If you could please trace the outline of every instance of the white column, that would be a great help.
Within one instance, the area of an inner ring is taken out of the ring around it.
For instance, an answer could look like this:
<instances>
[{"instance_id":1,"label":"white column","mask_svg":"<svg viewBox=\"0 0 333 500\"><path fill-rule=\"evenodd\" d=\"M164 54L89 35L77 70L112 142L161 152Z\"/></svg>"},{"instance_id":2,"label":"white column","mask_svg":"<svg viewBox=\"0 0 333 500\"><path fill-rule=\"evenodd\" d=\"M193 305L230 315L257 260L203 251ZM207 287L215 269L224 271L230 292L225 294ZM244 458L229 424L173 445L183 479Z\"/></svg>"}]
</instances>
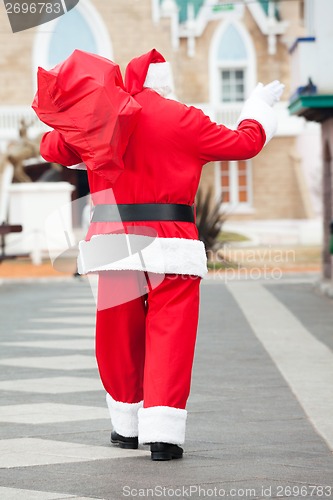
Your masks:
<instances>
[{"instance_id":1,"label":"white column","mask_svg":"<svg viewBox=\"0 0 333 500\"><path fill-rule=\"evenodd\" d=\"M74 239L72 226L71 194L74 189L72 185L66 182L37 182L33 183L28 183L12 184L10 188L9 211L9 224L19 224L23 226L23 232L11 234L6 237L6 250L8 254L13 253L30 253L32 259L35 264L40 264L43 254L48 255L48 251L60 247L59 236L56 232L55 229L47 232L45 225L49 217L56 211L61 210L63 218L63 232L62 237L74 244Z\"/></svg>"}]
</instances>

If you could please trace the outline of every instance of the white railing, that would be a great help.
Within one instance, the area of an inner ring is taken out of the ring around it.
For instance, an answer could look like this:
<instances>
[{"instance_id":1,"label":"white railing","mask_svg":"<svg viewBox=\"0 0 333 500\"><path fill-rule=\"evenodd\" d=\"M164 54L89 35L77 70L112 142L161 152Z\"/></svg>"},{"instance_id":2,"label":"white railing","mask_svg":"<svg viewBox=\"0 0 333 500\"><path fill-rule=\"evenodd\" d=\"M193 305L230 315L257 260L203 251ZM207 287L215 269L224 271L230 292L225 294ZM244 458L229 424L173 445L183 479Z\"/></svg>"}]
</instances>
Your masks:
<instances>
[{"instance_id":1,"label":"white railing","mask_svg":"<svg viewBox=\"0 0 333 500\"><path fill-rule=\"evenodd\" d=\"M214 106L207 103L195 103L194 106L203 110L203 112L209 116L211 120L224 125L232 129L236 128L236 125L240 115L244 102L240 102L238 103L221 103ZM287 101L281 101L274 107L277 117L278 127L276 136L295 136L301 134L304 128L304 119L296 116L292 116L289 114Z\"/></svg>"},{"instance_id":2,"label":"white railing","mask_svg":"<svg viewBox=\"0 0 333 500\"><path fill-rule=\"evenodd\" d=\"M19 135L19 131L20 123L23 118L29 126L29 136L33 137L49 128L39 120L32 109L28 106L0 106L0 150L5 147L6 143L10 140L17 139ZM230 128L235 128L239 116L243 105L241 101L240 103L222 103L215 106L205 103L195 103L192 105L203 110L212 120L225 125ZM297 135L302 130L302 120L297 117L292 117L289 115L286 102L281 102L276 107L279 125L278 135Z\"/></svg>"},{"instance_id":3,"label":"white railing","mask_svg":"<svg viewBox=\"0 0 333 500\"><path fill-rule=\"evenodd\" d=\"M237 121L244 103L240 102L241 103L222 103L218 105L214 106L208 103L197 103L191 104L195 107L200 109L214 121L220 124L223 124L230 128L235 128Z\"/></svg>"},{"instance_id":4,"label":"white railing","mask_svg":"<svg viewBox=\"0 0 333 500\"><path fill-rule=\"evenodd\" d=\"M4 146L9 140L17 139L19 136L19 131L21 120L24 120L29 127L28 134L32 137L48 129L47 126L40 121L33 110L30 106L16 106L0 106L0 146Z\"/></svg>"},{"instance_id":5,"label":"white railing","mask_svg":"<svg viewBox=\"0 0 333 500\"><path fill-rule=\"evenodd\" d=\"M230 128L236 128L236 124L241 112L244 102L234 103L233 104L225 103L218 106L215 112L216 122L223 124Z\"/></svg>"}]
</instances>

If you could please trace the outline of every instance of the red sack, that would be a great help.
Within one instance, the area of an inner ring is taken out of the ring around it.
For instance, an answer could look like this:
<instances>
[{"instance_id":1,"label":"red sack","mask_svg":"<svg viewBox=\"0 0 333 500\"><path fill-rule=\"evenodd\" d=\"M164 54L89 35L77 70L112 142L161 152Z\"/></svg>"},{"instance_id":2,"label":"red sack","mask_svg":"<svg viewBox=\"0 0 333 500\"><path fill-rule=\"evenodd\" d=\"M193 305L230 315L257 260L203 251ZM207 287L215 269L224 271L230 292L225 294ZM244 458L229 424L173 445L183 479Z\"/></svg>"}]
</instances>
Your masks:
<instances>
[{"instance_id":1,"label":"red sack","mask_svg":"<svg viewBox=\"0 0 333 500\"><path fill-rule=\"evenodd\" d=\"M71 56L48 72L39 66L38 71L38 88L32 106L39 118L45 123L59 132L63 137L68 146L79 156L89 169L114 182L124 168L123 157L130 137L137 123L141 106L125 91L122 76L118 65L105 58L75 49Z\"/></svg>"}]
</instances>

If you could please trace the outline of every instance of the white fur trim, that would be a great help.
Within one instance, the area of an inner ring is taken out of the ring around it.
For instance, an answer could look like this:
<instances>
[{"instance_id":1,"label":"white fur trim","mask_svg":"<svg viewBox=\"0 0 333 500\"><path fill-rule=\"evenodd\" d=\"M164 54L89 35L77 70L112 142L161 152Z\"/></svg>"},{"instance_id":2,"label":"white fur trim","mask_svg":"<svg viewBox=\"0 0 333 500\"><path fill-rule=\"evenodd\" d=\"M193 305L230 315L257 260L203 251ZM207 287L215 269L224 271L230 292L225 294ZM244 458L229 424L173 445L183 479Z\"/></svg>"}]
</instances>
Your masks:
<instances>
[{"instance_id":1,"label":"white fur trim","mask_svg":"<svg viewBox=\"0 0 333 500\"><path fill-rule=\"evenodd\" d=\"M134 270L145 271L163 274L167 273L174 274L188 274L203 277L207 274L207 260L204 245L202 241L180 238L155 238L147 236L132 234L105 234L93 236L90 241L80 241L79 245L78 272L82 274L110 270Z\"/></svg>"},{"instance_id":2,"label":"white fur trim","mask_svg":"<svg viewBox=\"0 0 333 500\"><path fill-rule=\"evenodd\" d=\"M82 170L87 170L87 168L86 164L82 162L83 163L76 164L71 166L67 166L67 168L71 169Z\"/></svg>"},{"instance_id":3,"label":"white fur trim","mask_svg":"<svg viewBox=\"0 0 333 500\"><path fill-rule=\"evenodd\" d=\"M149 65L147 75L143 86L147 88L151 88L163 96L166 97L174 93L174 87L171 67L168 62L162 62L160 63L152 63Z\"/></svg>"},{"instance_id":4,"label":"white fur trim","mask_svg":"<svg viewBox=\"0 0 333 500\"><path fill-rule=\"evenodd\" d=\"M138 413L139 421L139 443L162 442L180 445L185 442L185 436L187 412L185 409L181 409L165 406L155 406L157 407L141 408Z\"/></svg>"},{"instance_id":5,"label":"white fur trim","mask_svg":"<svg viewBox=\"0 0 333 500\"><path fill-rule=\"evenodd\" d=\"M139 409L143 407L143 402L133 403L133 404L116 401L107 393L106 398L107 403L110 414L112 425L114 430L119 434L126 437L134 437L138 436L138 413Z\"/></svg>"},{"instance_id":6,"label":"white fur trim","mask_svg":"<svg viewBox=\"0 0 333 500\"><path fill-rule=\"evenodd\" d=\"M264 129L266 136L266 140L265 145L269 142L276 132L277 128L277 116L275 110L261 99L256 97L250 97L245 103L242 110L239 118L237 122L237 127L243 120L250 119L255 120L261 124Z\"/></svg>"}]
</instances>

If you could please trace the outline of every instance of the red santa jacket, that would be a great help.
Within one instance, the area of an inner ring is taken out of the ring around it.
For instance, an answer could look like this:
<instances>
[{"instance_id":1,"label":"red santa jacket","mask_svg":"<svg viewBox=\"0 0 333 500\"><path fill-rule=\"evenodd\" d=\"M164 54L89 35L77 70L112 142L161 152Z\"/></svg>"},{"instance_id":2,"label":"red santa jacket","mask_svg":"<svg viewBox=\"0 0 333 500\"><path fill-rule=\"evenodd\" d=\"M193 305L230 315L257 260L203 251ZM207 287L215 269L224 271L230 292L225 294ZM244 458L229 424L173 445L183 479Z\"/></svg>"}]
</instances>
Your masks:
<instances>
[{"instance_id":1,"label":"red santa jacket","mask_svg":"<svg viewBox=\"0 0 333 500\"><path fill-rule=\"evenodd\" d=\"M262 102L261 110L257 103L246 102L237 130L232 130L212 122L201 110L163 97L150 88L143 88L149 64L164 61L163 57L154 50L136 59L128 65L126 77L126 89L141 107L138 122L130 138L123 158L125 167L121 174L114 183L88 168L88 177L94 205L105 203L171 203L193 205L202 169L207 162L250 159L259 153L275 128L275 114L271 107ZM198 240L198 232L194 223L169 221L149 221L145 222L91 222L85 241L80 242L79 270L84 273L113 269L139 269L160 273L190 274L204 276L207 271L204 244ZM41 145L41 155L47 160L69 166L79 163L82 159L65 143L59 132L53 131L44 135ZM132 252L130 247L136 247L136 239L141 252ZM120 255L122 247L126 255ZM128 233L132 236L129 243Z\"/></svg>"}]
</instances>

